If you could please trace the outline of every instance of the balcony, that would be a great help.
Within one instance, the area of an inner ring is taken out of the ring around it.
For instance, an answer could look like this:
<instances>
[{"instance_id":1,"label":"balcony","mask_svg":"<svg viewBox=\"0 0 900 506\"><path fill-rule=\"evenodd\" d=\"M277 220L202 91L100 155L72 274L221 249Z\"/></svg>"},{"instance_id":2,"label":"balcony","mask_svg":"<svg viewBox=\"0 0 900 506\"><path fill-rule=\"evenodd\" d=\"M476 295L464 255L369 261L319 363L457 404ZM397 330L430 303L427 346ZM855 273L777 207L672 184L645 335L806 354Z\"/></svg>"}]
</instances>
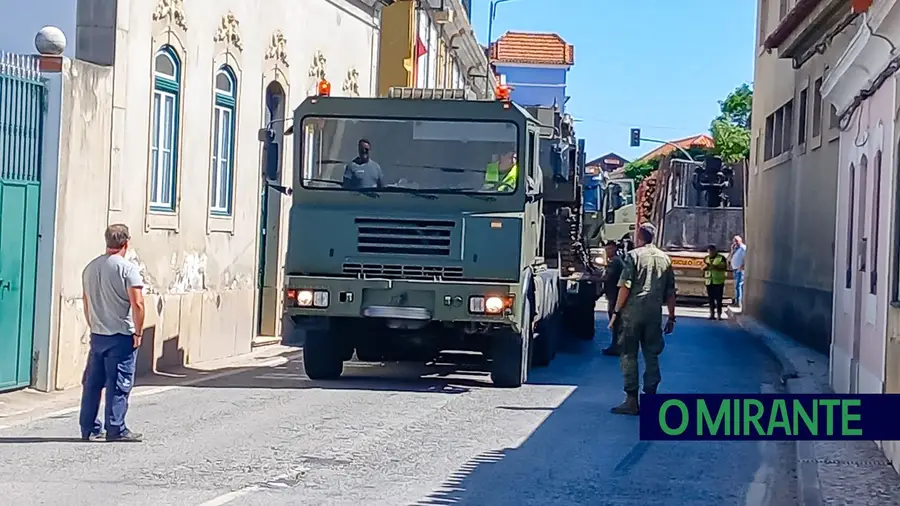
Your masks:
<instances>
[{"instance_id":1,"label":"balcony","mask_svg":"<svg viewBox=\"0 0 900 506\"><path fill-rule=\"evenodd\" d=\"M775 28L765 40L765 48L769 50L777 50L779 57L799 59L806 53L813 49L833 30L848 18L851 14L851 3L846 0L797 0Z\"/></svg>"}]
</instances>

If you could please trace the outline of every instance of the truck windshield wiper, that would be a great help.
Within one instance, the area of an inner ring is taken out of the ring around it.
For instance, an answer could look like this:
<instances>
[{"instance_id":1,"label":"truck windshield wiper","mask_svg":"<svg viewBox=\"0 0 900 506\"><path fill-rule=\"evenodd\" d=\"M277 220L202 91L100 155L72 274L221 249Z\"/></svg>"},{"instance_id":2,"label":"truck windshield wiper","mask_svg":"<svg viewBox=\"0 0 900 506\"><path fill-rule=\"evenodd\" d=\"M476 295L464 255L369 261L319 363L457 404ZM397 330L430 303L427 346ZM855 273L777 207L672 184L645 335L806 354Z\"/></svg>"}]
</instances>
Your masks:
<instances>
[{"instance_id":1,"label":"truck windshield wiper","mask_svg":"<svg viewBox=\"0 0 900 506\"><path fill-rule=\"evenodd\" d=\"M349 191L372 198L379 198L380 196L378 188L345 188ZM321 183L328 183L334 185L343 187L343 181L339 181L323 179L309 178L302 180L306 183L312 182Z\"/></svg>"},{"instance_id":2,"label":"truck windshield wiper","mask_svg":"<svg viewBox=\"0 0 900 506\"><path fill-rule=\"evenodd\" d=\"M440 192L451 191L453 195L463 195L472 198L489 201L495 201L496 197L489 195L474 193L469 193L467 192L479 191L480 188L431 188L427 189L421 189L416 191L425 192Z\"/></svg>"}]
</instances>

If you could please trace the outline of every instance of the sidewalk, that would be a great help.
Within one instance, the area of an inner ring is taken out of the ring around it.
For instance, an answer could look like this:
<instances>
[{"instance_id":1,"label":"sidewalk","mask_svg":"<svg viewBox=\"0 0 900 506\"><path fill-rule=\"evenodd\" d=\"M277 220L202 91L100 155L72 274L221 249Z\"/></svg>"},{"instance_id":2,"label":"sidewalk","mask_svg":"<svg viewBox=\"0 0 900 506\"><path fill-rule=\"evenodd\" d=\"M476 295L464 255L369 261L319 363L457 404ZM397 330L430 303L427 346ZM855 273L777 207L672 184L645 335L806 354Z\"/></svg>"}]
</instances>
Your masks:
<instances>
[{"instance_id":1,"label":"sidewalk","mask_svg":"<svg viewBox=\"0 0 900 506\"><path fill-rule=\"evenodd\" d=\"M869 506L900 505L900 477L873 441L797 441L797 468L798 492L801 506L838 505ZM797 343L786 336L768 328L750 317L728 308L729 319L742 328L758 336L782 364L783 378L789 393L832 393L829 383L829 357Z\"/></svg>"},{"instance_id":2,"label":"sidewalk","mask_svg":"<svg viewBox=\"0 0 900 506\"><path fill-rule=\"evenodd\" d=\"M239 373L253 368L274 367L284 363L298 356L302 352L299 348L277 345L268 345L239 356L216 360L144 375L137 378L132 396L143 396L156 394L182 386L189 386ZM80 402L81 388L72 388L67 390L44 393L31 389L26 389L0 394L0 429L31 422L32 421L67 414L78 410Z\"/></svg>"}]
</instances>

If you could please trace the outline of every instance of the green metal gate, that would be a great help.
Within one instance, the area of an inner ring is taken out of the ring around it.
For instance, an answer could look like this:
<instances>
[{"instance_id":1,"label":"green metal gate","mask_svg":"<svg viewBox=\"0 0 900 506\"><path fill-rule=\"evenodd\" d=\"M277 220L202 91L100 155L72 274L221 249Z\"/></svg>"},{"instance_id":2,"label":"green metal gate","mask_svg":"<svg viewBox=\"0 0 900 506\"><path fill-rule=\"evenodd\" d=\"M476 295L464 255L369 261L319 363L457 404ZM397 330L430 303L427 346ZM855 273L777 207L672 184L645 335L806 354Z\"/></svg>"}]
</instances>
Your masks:
<instances>
[{"instance_id":1,"label":"green metal gate","mask_svg":"<svg viewBox=\"0 0 900 506\"><path fill-rule=\"evenodd\" d=\"M0 391L28 386L31 382L39 215L42 141L45 99L45 86L34 58L0 53Z\"/></svg>"}]
</instances>

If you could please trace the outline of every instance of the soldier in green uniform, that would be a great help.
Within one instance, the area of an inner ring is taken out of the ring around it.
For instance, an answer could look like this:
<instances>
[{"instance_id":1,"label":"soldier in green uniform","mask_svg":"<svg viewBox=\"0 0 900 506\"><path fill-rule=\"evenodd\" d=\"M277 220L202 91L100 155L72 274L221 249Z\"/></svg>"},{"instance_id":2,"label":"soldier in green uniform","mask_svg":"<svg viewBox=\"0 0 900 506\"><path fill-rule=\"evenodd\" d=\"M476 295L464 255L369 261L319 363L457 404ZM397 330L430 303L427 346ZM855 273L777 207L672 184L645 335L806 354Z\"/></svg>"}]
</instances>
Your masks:
<instances>
[{"instance_id":1,"label":"soldier in green uniform","mask_svg":"<svg viewBox=\"0 0 900 506\"><path fill-rule=\"evenodd\" d=\"M621 274L624 268L624 261L622 256L618 254L618 244L614 241L607 241L604 246L607 260L607 265L604 272L603 283L603 291L607 301L607 309L608 317L612 319L619 291L618 284ZM609 347L602 350L603 355L614 356L619 356L618 330L619 326L617 324L611 331L611 342Z\"/></svg>"},{"instance_id":2,"label":"soldier in green uniform","mask_svg":"<svg viewBox=\"0 0 900 506\"><path fill-rule=\"evenodd\" d=\"M619 330L620 364L624 379L625 401L611 410L614 414L639 415L638 349L642 351L645 363L643 390L645 394L655 394L661 380L659 357L664 348L664 332L669 335L675 327L675 279L670 258L653 244L656 231L654 225L644 224L638 230L636 236L637 247L627 253L623 270L618 284L619 288L615 309L610 320L610 328L620 324ZM663 330L661 306L667 304L669 317Z\"/></svg>"}]
</instances>

